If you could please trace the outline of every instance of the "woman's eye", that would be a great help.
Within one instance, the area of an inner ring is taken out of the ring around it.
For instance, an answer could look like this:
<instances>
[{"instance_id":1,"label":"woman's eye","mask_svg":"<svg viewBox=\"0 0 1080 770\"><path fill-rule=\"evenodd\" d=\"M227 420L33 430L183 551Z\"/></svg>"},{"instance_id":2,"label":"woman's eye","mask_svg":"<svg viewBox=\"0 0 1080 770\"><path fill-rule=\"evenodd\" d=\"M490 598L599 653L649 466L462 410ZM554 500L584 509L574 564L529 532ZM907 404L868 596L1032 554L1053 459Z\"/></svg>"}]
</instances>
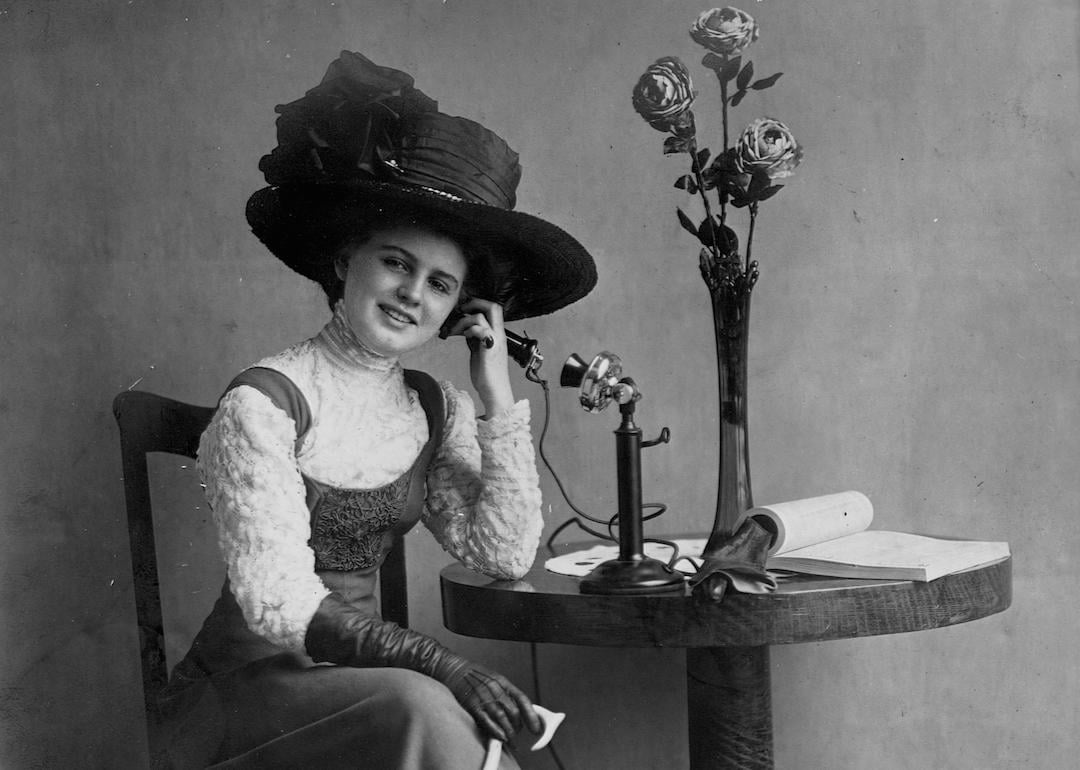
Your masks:
<instances>
[{"instance_id":1,"label":"woman's eye","mask_svg":"<svg viewBox=\"0 0 1080 770\"><path fill-rule=\"evenodd\" d=\"M401 271L407 271L408 267L407 263L398 257L388 256L389 257L384 257L383 262L386 266L394 270Z\"/></svg>"},{"instance_id":2,"label":"woman's eye","mask_svg":"<svg viewBox=\"0 0 1080 770\"><path fill-rule=\"evenodd\" d=\"M434 279L429 282L433 289L438 292L442 294L447 294L451 291L449 286L446 282L436 279Z\"/></svg>"}]
</instances>

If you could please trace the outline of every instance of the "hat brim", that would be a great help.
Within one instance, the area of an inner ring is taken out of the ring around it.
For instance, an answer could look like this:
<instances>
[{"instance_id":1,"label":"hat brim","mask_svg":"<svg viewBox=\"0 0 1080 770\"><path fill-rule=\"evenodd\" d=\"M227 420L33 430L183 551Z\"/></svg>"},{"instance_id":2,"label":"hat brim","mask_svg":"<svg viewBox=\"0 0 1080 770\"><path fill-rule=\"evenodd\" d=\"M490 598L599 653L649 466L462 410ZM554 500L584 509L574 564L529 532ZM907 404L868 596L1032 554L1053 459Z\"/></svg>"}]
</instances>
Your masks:
<instances>
[{"instance_id":1,"label":"hat brim","mask_svg":"<svg viewBox=\"0 0 1080 770\"><path fill-rule=\"evenodd\" d=\"M463 239L467 243L485 243L489 255L488 298L503 305L505 321L514 321L552 313L586 296L598 282L595 264L590 254L579 242L556 225L529 214L473 202L418 187L374 181L355 181L345 184L271 186L256 191L248 201L246 215L253 232L273 254L298 273L325 286L334 280L333 255L351 235L378 226L380 221L395 221L404 215L415 217L419 222Z\"/></svg>"}]
</instances>

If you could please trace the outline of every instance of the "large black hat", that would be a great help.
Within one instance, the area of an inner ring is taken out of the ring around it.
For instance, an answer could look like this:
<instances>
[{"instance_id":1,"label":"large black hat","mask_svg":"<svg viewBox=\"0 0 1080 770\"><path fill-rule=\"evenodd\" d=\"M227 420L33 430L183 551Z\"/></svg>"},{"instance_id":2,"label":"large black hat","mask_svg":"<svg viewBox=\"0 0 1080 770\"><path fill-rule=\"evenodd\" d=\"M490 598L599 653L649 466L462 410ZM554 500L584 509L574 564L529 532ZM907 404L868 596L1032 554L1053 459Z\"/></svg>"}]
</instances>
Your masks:
<instances>
[{"instance_id":1,"label":"large black hat","mask_svg":"<svg viewBox=\"0 0 1080 770\"><path fill-rule=\"evenodd\" d=\"M516 153L498 136L476 122L439 113L437 103L414 87L411 75L376 65L358 53L342 52L319 84L300 99L277 107L277 147L259 162L268 186L255 192L247 203L247 219L257 237L280 259L301 274L325 285L333 280L333 252L354 233L407 216L460 237L486 254L487 298L502 303L506 321L548 314L584 297L597 280L593 259L582 245L562 229L535 216L513 210L521 170Z\"/></svg>"}]
</instances>

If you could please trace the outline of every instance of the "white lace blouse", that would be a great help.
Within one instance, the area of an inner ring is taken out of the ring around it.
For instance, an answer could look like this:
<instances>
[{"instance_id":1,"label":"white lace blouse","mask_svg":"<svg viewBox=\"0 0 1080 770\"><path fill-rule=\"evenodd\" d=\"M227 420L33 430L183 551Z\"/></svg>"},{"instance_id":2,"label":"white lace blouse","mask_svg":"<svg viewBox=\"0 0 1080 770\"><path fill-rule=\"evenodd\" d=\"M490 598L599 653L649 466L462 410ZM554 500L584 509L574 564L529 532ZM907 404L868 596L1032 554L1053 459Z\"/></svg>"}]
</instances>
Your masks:
<instances>
[{"instance_id":1,"label":"white lace blouse","mask_svg":"<svg viewBox=\"0 0 1080 770\"><path fill-rule=\"evenodd\" d=\"M198 463L234 594L252 631L287 649L303 651L307 625L329 590L315 572L315 556L308 544L312 534L301 473L330 486L370 490L395 480L410 468L428 438L427 420L416 393L405 386L401 364L368 351L351 332L339 310L317 336L256 364L284 373L299 387L310 407L312 422L297 451L294 421L256 389L242 385L227 392L200 442ZM542 529L541 501L530 428L529 403L523 400L501 414L477 421L471 398L445 381L442 387L447 409L443 438L427 473L428 492L422 520L444 549L469 567L499 579L519 578L531 567Z\"/></svg>"}]
</instances>

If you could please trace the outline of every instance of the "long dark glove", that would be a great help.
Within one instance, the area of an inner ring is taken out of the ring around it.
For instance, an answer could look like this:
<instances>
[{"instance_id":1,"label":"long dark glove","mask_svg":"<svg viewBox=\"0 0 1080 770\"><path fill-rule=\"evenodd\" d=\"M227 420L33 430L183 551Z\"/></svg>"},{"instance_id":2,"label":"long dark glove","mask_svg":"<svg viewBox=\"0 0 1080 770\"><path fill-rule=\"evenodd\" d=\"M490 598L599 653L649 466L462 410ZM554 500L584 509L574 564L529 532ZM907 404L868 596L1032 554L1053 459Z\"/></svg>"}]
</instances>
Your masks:
<instances>
[{"instance_id":1,"label":"long dark glove","mask_svg":"<svg viewBox=\"0 0 1080 770\"><path fill-rule=\"evenodd\" d=\"M769 574L765 566L772 537L771 533L752 518L746 518L732 536L711 548L707 547L702 556L703 563L689 582L694 596L720 603L730 586L737 592L759 594L775 590L777 586L775 579Z\"/></svg>"},{"instance_id":2,"label":"long dark glove","mask_svg":"<svg viewBox=\"0 0 1080 770\"><path fill-rule=\"evenodd\" d=\"M534 733L541 733L543 726L528 697L504 677L455 654L432 638L363 612L344 601L337 593L331 593L321 603L308 627L305 640L306 650L314 661L359 667L397 667L410 669L427 675L444 684L487 735L507 742L525 723Z\"/></svg>"}]
</instances>

